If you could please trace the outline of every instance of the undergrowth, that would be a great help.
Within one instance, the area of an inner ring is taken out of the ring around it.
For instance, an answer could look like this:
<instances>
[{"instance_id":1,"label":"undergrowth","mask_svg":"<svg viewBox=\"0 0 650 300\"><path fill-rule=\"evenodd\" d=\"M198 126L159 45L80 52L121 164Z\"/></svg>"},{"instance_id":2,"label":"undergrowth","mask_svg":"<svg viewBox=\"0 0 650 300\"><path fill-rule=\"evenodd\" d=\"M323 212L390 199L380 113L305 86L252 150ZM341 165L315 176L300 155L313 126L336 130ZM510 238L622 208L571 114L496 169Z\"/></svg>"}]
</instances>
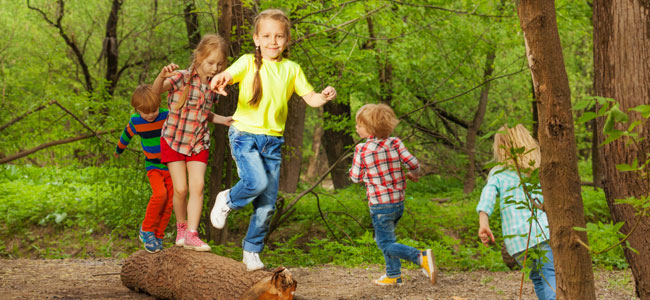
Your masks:
<instances>
[{"instance_id":1,"label":"undergrowth","mask_svg":"<svg viewBox=\"0 0 650 300\"><path fill-rule=\"evenodd\" d=\"M5 192L0 195L0 257L13 258L60 258L125 257L142 247L137 235L151 191L144 170L137 168L99 167L46 167L2 165L0 169L0 184ZM307 195L296 204L296 212L271 235L262 256L267 266L316 266L325 264L354 267L383 263L383 255L375 244L363 186L353 185L336 192L317 188L316 195ZM498 236L496 245L484 247L477 239L478 219L475 209L483 182L479 182L474 192L468 195L462 194L462 182L436 175L424 176L419 183L408 182L405 212L396 229L399 242L421 249L432 248L440 269L451 271L483 269L496 271L507 269L501 258L502 237ZM241 260L241 240L245 234L252 210L250 206L242 210L233 212L228 220L229 240L225 244L217 245L210 241L214 253ZM582 189L587 222L611 222L602 191L586 187ZM593 257L594 264L608 268L627 268L621 248ZM171 247L174 240L173 216L165 237L165 247ZM609 244L611 238L604 236L588 236L592 244ZM496 212L490 220L492 228L500 228L500 215ZM296 195L284 193L284 198L290 201ZM404 263L403 267L416 268L414 264Z\"/></svg>"}]
</instances>

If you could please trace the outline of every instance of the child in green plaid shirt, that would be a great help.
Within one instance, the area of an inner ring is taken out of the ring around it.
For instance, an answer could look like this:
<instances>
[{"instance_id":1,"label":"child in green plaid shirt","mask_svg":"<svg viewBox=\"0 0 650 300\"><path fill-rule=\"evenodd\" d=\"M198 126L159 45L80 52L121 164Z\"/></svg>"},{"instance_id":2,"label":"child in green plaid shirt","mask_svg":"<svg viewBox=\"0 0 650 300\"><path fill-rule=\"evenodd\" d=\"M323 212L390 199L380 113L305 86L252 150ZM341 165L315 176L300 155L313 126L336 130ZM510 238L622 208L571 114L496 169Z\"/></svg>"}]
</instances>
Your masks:
<instances>
[{"instance_id":1,"label":"child in green plaid shirt","mask_svg":"<svg viewBox=\"0 0 650 300\"><path fill-rule=\"evenodd\" d=\"M518 167L524 177L528 170L539 168L540 160L540 153L538 144L523 125L519 124L512 128L503 125L495 135L493 147L495 161L501 164L490 171L487 184L483 189L479 203L476 210L479 214L479 227L478 234L481 241L486 246L495 240L489 225L489 217L492 213L498 196L501 210L502 226L502 232L507 252L516 259L520 265L524 262L526 250L532 248L540 250L544 253L544 257L534 259L530 277L534 284L535 292L539 300L554 300L556 284L552 250L547 242L550 238L547 217L544 211L536 208L535 218L531 218L533 213L530 209L522 207L528 200L521 185L519 175L514 167ZM516 161L511 154L511 149L520 149L525 148L522 154L516 156ZM540 190L535 190L532 196L543 203L543 198ZM535 206L531 204L525 206L530 207Z\"/></svg>"}]
</instances>

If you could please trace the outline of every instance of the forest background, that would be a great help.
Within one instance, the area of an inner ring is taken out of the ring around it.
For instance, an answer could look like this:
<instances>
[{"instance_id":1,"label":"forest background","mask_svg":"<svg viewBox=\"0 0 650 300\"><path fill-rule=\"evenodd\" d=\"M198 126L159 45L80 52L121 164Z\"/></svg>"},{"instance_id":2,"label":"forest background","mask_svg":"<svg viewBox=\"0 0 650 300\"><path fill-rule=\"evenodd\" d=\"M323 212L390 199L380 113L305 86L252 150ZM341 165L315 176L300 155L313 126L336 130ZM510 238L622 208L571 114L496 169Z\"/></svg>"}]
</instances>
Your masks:
<instances>
[{"instance_id":1,"label":"forest background","mask_svg":"<svg viewBox=\"0 0 650 300\"><path fill-rule=\"evenodd\" d=\"M163 66L173 61L183 68L189 66L191 51L204 33L219 33L230 42L230 61L252 51L251 22L256 12L273 6L284 9L293 21L290 58L298 62L317 91L330 84L337 89L338 99L319 109L308 108L298 99L291 100L285 140L280 199L263 259L271 265L311 266L325 264L352 266L383 263L383 257L375 245L363 187L349 183L350 150L358 139L354 131L354 115L361 104L382 102L391 105L401 120L396 133L423 165L424 175L419 183L408 182L406 212L397 231L402 243L421 248L433 248L442 270L507 269L501 254L503 237L499 236L495 247L483 247L476 237L478 217L474 210L491 163L492 136L501 125L523 123L536 134L538 116L524 41L514 1L436 1L360 0L338 1L167 0L145 1L20 1L0 0L0 126L0 183L3 188L0 197L0 257L13 258L126 257L141 247L137 234L150 193L138 140L132 141L126 154L115 160L111 154L133 110L129 104L131 93L138 84L151 83ZM594 98L594 75L592 2L559 0L555 4L558 30L573 104ZM620 227L613 222L598 177L593 175L594 123L580 121L587 107L574 110L575 140L587 229L591 246L597 251L617 242ZM219 191L237 182L236 168L231 160L223 126L212 127L212 148L206 183L204 216ZM251 215L250 207L234 213L225 230L214 230L205 218L200 233L209 239L215 254L241 259L240 243ZM593 265L611 269L628 268L621 246L612 250L592 257ZM229 116L235 109L236 89L214 109ZM173 218L164 243L170 247L174 238ZM491 219L492 228L501 228L497 212Z\"/></svg>"}]
</instances>

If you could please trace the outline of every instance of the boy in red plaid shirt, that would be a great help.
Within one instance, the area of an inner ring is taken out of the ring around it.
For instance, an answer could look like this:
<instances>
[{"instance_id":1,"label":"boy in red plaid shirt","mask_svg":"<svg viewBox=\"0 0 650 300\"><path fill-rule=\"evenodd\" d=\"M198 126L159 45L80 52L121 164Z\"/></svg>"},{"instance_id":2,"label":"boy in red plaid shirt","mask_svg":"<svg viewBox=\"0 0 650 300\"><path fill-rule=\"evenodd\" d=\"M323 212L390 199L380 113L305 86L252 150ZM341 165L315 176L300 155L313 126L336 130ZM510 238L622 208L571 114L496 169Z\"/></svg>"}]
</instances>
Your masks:
<instances>
[{"instance_id":1,"label":"boy in red plaid shirt","mask_svg":"<svg viewBox=\"0 0 650 300\"><path fill-rule=\"evenodd\" d=\"M375 239L378 246L383 252L386 264L386 274L373 282L378 285L402 285L400 258L420 265L432 284L436 283L437 271L431 249L423 251L396 242L395 228L404 211L404 191L407 178L417 182L420 167L417 160L406 148L399 138L390 136L399 122L390 106L383 104L366 104L359 109L356 116L356 130L360 137L367 141L356 146L352 166L350 170L350 177L353 182L362 182L366 184L369 208L375 233ZM402 168L402 163L408 167L409 172L405 174Z\"/></svg>"}]
</instances>

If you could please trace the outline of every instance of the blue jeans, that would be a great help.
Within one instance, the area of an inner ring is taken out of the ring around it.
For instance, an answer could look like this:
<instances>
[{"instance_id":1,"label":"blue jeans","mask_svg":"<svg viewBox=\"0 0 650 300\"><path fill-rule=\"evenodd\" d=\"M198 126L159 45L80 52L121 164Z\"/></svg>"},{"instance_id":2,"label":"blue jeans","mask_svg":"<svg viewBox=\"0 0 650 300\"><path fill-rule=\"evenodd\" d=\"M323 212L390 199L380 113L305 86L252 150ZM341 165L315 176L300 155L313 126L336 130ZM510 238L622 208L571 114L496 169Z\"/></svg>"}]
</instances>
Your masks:
<instances>
[{"instance_id":1,"label":"blue jeans","mask_svg":"<svg viewBox=\"0 0 650 300\"><path fill-rule=\"evenodd\" d=\"M419 259L420 251L412 247L396 243L395 228L404 211L404 202L399 203L385 204L376 204L369 207L375 233L375 240L379 248L383 252L386 265L386 276L390 278L396 278L401 276L401 264L400 259L404 259L419 265Z\"/></svg>"},{"instance_id":2,"label":"blue jeans","mask_svg":"<svg viewBox=\"0 0 650 300\"><path fill-rule=\"evenodd\" d=\"M542 258L532 260L532 266L530 263L530 256L527 262L531 267L531 271L529 275L530 278L534 284L534 290L539 300L556 300L556 292L555 294L556 285L553 254L551 248L546 241L531 247L529 251L534 248L545 252L546 261L542 261ZM524 250L514 255L518 263L522 266L524 258Z\"/></svg>"},{"instance_id":3,"label":"blue jeans","mask_svg":"<svg viewBox=\"0 0 650 300\"><path fill-rule=\"evenodd\" d=\"M264 239L268 230L271 219L275 210L275 204L278 192L281 158L281 149L284 142L283 137L255 134L241 131L231 125L228 133L232 155L236 163L240 180L230 189L227 201L227 205L232 209L240 209L252 202L254 211L250 219L247 234L242 243L244 251L259 253L264 249Z\"/></svg>"}]
</instances>

